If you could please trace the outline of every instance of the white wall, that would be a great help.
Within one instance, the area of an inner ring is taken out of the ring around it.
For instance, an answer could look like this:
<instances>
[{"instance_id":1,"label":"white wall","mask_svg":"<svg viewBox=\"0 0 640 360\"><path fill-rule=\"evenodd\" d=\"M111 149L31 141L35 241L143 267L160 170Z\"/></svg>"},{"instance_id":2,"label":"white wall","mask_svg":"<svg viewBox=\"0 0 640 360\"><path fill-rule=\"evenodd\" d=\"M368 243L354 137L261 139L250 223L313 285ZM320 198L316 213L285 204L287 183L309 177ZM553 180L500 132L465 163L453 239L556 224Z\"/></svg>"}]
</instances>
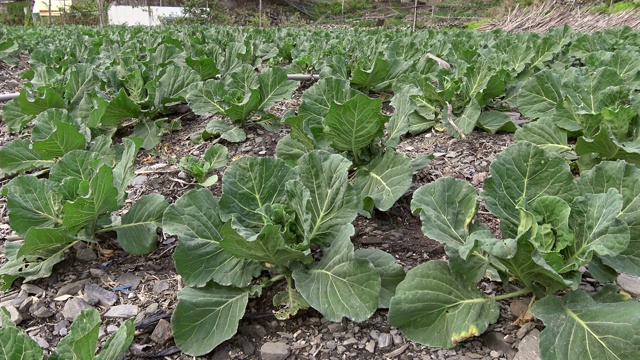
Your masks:
<instances>
[{"instance_id":1,"label":"white wall","mask_svg":"<svg viewBox=\"0 0 640 360\"><path fill-rule=\"evenodd\" d=\"M143 7L136 7L120 5L114 5L109 7L108 15L109 23L117 25L161 25L161 18L172 17L182 16L182 7L159 7L155 6Z\"/></svg>"}]
</instances>

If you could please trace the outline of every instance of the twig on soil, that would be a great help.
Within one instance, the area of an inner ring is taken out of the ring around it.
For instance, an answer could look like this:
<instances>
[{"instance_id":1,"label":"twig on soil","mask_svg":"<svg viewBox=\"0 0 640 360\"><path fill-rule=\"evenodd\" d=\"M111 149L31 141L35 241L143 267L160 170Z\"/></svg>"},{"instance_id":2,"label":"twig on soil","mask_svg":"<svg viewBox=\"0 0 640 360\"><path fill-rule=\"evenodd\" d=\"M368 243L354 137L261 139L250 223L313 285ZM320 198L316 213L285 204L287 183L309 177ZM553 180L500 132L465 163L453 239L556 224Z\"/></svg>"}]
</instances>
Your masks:
<instances>
[{"instance_id":1,"label":"twig on soil","mask_svg":"<svg viewBox=\"0 0 640 360\"><path fill-rule=\"evenodd\" d=\"M447 113L447 120L451 126L455 129L462 139L466 139L466 137L464 134L454 121L453 122L452 115L452 110L453 112L452 105L448 102L446 102L448 110Z\"/></svg>"},{"instance_id":2,"label":"twig on soil","mask_svg":"<svg viewBox=\"0 0 640 360\"><path fill-rule=\"evenodd\" d=\"M174 178L168 178L171 180L175 182L177 182L187 186L195 185L197 183L188 182L180 179Z\"/></svg>"},{"instance_id":3,"label":"twig on soil","mask_svg":"<svg viewBox=\"0 0 640 360\"><path fill-rule=\"evenodd\" d=\"M162 319L166 319L171 317L173 313L155 313L155 314L144 319L134 324L136 330L140 332L140 329L155 327L156 324Z\"/></svg>"},{"instance_id":4,"label":"twig on soil","mask_svg":"<svg viewBox=\"0 0 640 360\"><path fill-rule=\"evenodd\" d=\"M406 343L399 348L395 350L390 352L383 355L384 358L391 358L396 357L402 354L410 345L410 343Z\"/></svg>"},{"instance_id":5,"label":"twig on soil","mask_svg":"<svg viewBox=\"0 0 640 360\"><path fill-rule=\"evenodd\" d=\"M320 345L316 351L314 351L316 352L312 354L313 357L317 357L315 356L319 353L323 346L321 343Z\"/></svg>"},{"instance_id":6,"label":"twig on soil","mask_svg":"<svg viewBox=\"0 0 640 360\"><path fill-rule=\"evenodd\" d=\"M168 252L175 248L177 245L178 244L173 244L171 245L165 249L160 253L156 255L153 255L149 256L149 258L154 259L158 259L160 258Z\"/></svg>"},{"instance_id":7,"label":"twig on soil","mask_svg":"<svg viewBox=\"0 0 640 360\"><path fill-rule=\"evenodd\" d=\"M170 168L162 170L157 169L157 170L152 169L148 170L137 170L135 171L135 175L151 174L160 173L164 173L179 172L179 169L176 167L174 166L170 167Z\"/></svg>"},{"instance_id":8,"label":"twig on soil","mask_svg":"<svg viewBox=\"0 0 640 360\"><path fill-rule=\"evenodd\" d=\"M148 358L155 358L167 356L175 354L180 352L180 350L175 346L173 346L167 349L161 350L156 352L148 353L143 352L132 346L131 348L130 346L131 351L135 357Z\"/></svg>"}]
</instances>

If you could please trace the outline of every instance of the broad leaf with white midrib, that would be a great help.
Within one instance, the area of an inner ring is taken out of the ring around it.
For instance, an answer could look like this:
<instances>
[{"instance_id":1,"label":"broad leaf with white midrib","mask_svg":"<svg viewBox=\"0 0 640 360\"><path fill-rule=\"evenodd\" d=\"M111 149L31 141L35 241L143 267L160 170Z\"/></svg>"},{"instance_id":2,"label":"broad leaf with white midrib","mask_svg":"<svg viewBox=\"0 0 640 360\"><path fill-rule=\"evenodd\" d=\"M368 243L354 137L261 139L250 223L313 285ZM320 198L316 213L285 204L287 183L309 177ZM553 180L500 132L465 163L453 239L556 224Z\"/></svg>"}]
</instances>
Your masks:
<instances>
[{"instance_id":1,"label":"broad leaf with white midrib","mask_svg":"<svg viewBox=\"0 0 640 360\"><path fill-rule=\"evenodd\" d=\"M174 256L177 271L182 276L186 286L202 286L211 280L223 285L231 285L240 287L247 286L252 279L260 272L261 267L256 263L236 258L226 252L220 247L219 242L222 238L220 231L224 224L219 217L219 199L214 197L210 191L206 189L192 190L181 197L164 212L162 226L165 233L177 235L180 240Z\"/></svg>"},{"instance_id":2,"label":"broad leaf with white midrib","mask_svg":"<svg viewBox=\"0 0 640 360\"><path fill-rule=\"evenodd\" d=\"M258 210L269 204L277 204L284 200L285 183L293 177L293 171L283 160L272 158L265 158L245 157L235 161L227 168L223 180L223 194L220 200L221 218L226 221L232 219L233 226L245 239L252 240L262 229L266 224L264 217Z\"/></svg>"},{"instance_id":3,"label":"broad leaf with white midrib","mask_svg":"<svg viewBox=\"0 0 640 360\"><path fill-rule=\"evenodd\" d=\"M226 110L226 106L223 101L225 90L224 81L211 79L204 82L198 82L191 85L188 89L186 99L192 111L197 115L216 114L224 114Z\"/></svg>"},{"instance_id":4,"label":"broad leaf with white midrib","mask_svg":"<svg viewBox=\"0 0 640 360\"><path fill-rule=\"evenodd\" d=\"M348 180L348 173L350 162L341 156L323 151L316 150L302 156L298 161L298 165L295 170L299 177L299 181L306 190L295 189L299 192L307 192L309 195L295 194L288 194L303 224L301 226L305 233L305 240L318 244L331 244L335 235L344 225L352 222L357 215L358 202L356 193Z\"/></svg>"},{"instance_id":5,"label":"broad leaf with white midrib","mask_svg":"<svg viewBox=\"0 0 640 360\"><path fill-rule=\"evenodd\" d=\"M354 154L357 154L359 150L367 146L377 137L383 135L383 127L388 118L381 114L382 104L381 99L372 99L363 94L359 94L342 104L334 103L330 105L329 111L325 119L324 123L327 128L327 138L332 142L332 146L337 150L344 151L349 151Z\"/></svg>"},{"instance_id":6,"label":"broad leaf with white midrib","mask_svg":"<svg viewBox=\"0 0 640 360\"><path fill-rule=\"evenodd\" d=\"M327 320L339 322L344 316L354 321L363 321L370 317L378 307L379 295L381 287L380 275L368 260L358 259L354 256L353 246L349 238L354 233L353 226L349 224L344 226L336 236L320 262L316 263L308 270L297 270L292 273L296 288L309 304L323 314Z\"/></svg>"},{"instance_id":7,"label":"broad leaf with white midrib","mask_svg":"<svg viewBox=\"0 0 640 360\"><path fill-rule=\"evenodd\" d=\"M133 255L141 255L149 253L156 248L158 239L157 228L161 225L162 221L163 213L169 205L165 200L163 196L159 194L147 194L139 199L126 214L122 215L121 225L116 227L118 237L118 241L125 251Z\"/></svg>"},{"instance_id":8,"label":"broad leaf with white midrib","mask_svg":"<svg viewBox=\"0 0 640 360\"><path fill-rule=\"evenodd\" d=\"M56 162L53 160L46 160L42 158L40 154L32 149L30 141L25 139L17 139L8 143L0 148L0 176L10 176L25 171L38 168L44 168L51 167Z\"/></svg>"},{"instance_id":9,"label":"broad leaf with white midrib","mask_svg":"<svg viewBox=\"0 0 640 360\"><path fill-rule=\"evenodd\" d=\"M449 177L445 177L428 184L422 186L414 192L411 207L413 212L419 211L422 222L422 231L428 237L456 250L465 245L469 234L469 225L477 212L477 190L467 182Z\"/></svg>"},{"instance_id":10,"label":"broad leaf with white midrib","mask_svg":"<svg viewBox=\"0 0 640 360\"><path fill-rule=\"evenodd\" d=\"M395 290L397 286L405 277L405 272L402 265L398 264L394 256L381 250L372 248L366 249L359 249L355 251L355 256L358 258L370 261L379 274L381 279L381 288L378 305L379 308L388 308L390 303L391 298L395 295Z\"/></svg>"},{"instance_id":11,"label":"broad leaf with white midrib","mask_svg":"<svg viewBox=\"0 0 640 360\"><path fill-rule=\"evenodd\" d=\"M569 151L572 149L567 140L567 134L565 130L561 129L555 125L553 120L549 119L543 119L532 123L526 124L515 132L514 137L515 141L528 141L533 143L545 150L548 151L560 154Z\"/></svg>"},{"instance_id":12,"label":"broad leaf with white midrib","mask_svg":"<svg viewBox=\"0 0 640 360\"><path fill-rule=\"evenodd\" d=\"M158 106L180 101L184 101L188 89L191 84L200 80L199 75L193 70L187 66L174 64L166 67L164 73L157 82L157 90L154 104Z\"/></svg>"},{"instance_id":13,"label":"broad leaf with white midrib","mask_svg":"<svg viewBox=\"0 0 640 360\"><path fill-rule=\"evenodd\" d=\"M589 260L593 253L603 256L615 256L626 249L630 240L629 228L626 223L618 217L623 205L622 195L615 189L609 189L606 193L594 194L586 194L575 199L572 205L571 218L569 226L575 235L576 241L573 247L569 248L568 254L573 260L577 260L580 264Z\"/></svg>"},{"instance_id":14,"label":"broad leaf with white midrib","mask_svg":"<svg viewBox=\"0 0 640 360\"><path fill-rule=\"evenodd\" d=\"M563 94L561 88L561 82L558 75L550 70L545 70L528 79L520 90L516 97L515 102L510 104L517 107L525 117L532 119L539 118L551 118L555 113L557 105L563 101Z\"/></svg>"},{"instance_id":15,"label":"broad leaf with white midrib","mask_svg":"<svg viewBox=\"0 0 640 360\"><path fill-rule=\"evenodd\" d=\"M93 359L95 353L98 340L98 335L100 328L100 316L99 312L93 309L89 309L81 312L71 326L69 334L60 340L55 350L51 355L49 359L53 360L74 359Z\"/></svg>"},{"instance_id":16,"label":"broad leaf with white midrib","mask_svg":"<svg viewBox=\"0 0 640 360\"><path fill-rule=\"evenodd\" d=\"M85 63L79 63L72 66L71 70L68 70L69 78L66 86L65 87L65 99L69 104L70 107L75 107L81 101L85 94L95 92L95 89L100 85L100 81L94 73L94 65Z\"/></svg>"},{"instance_id":17,"label":"broad leaf with white midrib","mask_svg":"<svg viewBox=\"0 0 640 360\"><path fill-rule=\"evenodd\" d=\"M349 87L349 82L345 80L330 77L322 79L302 94L302 102L298 111L299 115L309 115L312 121L320 121L326 117L332 104L335 102L341 104L361 93Z\"/></svg>"},{"instance_id":18,"label":"broad leaf with white midrib","mask_svg":"<svg viewBox=\"0 0 640 360\"><path fill-rule=\"evenodd\" d=\"M530 202L543 195L557 196L568 202L572 201L577 192L569 166L564 159L554 154L546 152L530 142L518 142L496 156L495 160L490 164L490 171L491 177L484 182L484 195L487 209L503 221L507 221L512 224L518 224L520 213L517 207L521 199Z\"/></svg>"},{"instance_id":19,"label":"broad leaf with white midrib","mask_svg":"<svg viewBox=\"0 0 640 360\"><path fill-rule=\"evenodd\" d=\"M258 77L259 82L260 102L259 109L266 110L270 108L277 102L281 100L290 98L293 93L297 88L298 84L296 81L288 80L286 72L282 68L274 67L263 71Z\"/></svg>"},{"instance_id":20,"label":"broad leaf with white midrib","mask_svg":"<svg viewBox=\"0 0 640 360\"><path fill-rule=\"evenodd\" d=\"M35 176L25 175L14 179L5 187L8 191L7 200L7 208L9 211L9 219L12 229L22 236L32 227L54 227L62 222L61 210L59 204L60 196L47 188L46 180L36 178Z\"/></svg>"},{"instance_id":21,"label":"broad leaf with white midrib","mask_svg":"<svg viewBox=\"0 0 640 360\"><path fill-rule=\"evenodd\" d=\"M550 360L631 360L640 358L640 304L634 300L614 303L596 303L584 290L570 292L562 298L551 295L537 301L531 309L532 313L543 321L546 327L540 335L540 348L542 358Z\"/></svg>"},{"instance_id":22,"label":"broad leaf with white midrib","mask_svg":"<svg viewBox=\"0 0 640 360\"><path fill-rule=\"evenodd\" d=\"M0 358L7 360L38 360L43 359L43 352L41 347L23 330L12 323L8 311L2 307L0 310L0 323L2 324L0 327Z\"/></svg>"},{"instance_id":23,"label":"broad leaf with white midrib","mask_svg":"<svg viewBox=\"0 0 640 360\"><path fill-rule=\"evenodd\" d=\"M376 158L362 170L359 171L354 185L362 201L367 197L372 199L379 210L386 211L391 208L400 197L409 189L412 179L412 174L411 159L400 153L398 153L389 148L384 155Z\"/></svg>"},{"instance_id":24,"label":"broad leaf with white midrib","mask_svg":"<svg viewBox=\"0 0 640 360\"><path fill-rule=\"evenodd\" d=\"M635 166L622 161L604 162L596 166L592 170L583 172L578 180L578 188L582 194L605 192L609 189L617 189L623 197L623 206L618 218L626 222L630 231L630 241L626 250L615 256L603 257L603 262L621 272L640 276L640 187L637 180L640 176L640 170Z\"/></svg>"},{"instance_id":25,"label":"broad leaf with white midrib","mask_svg":"<svg viewBox=\"0 0 640 360\"><path fill-rule=\"evenodd\" d=\"M495 322L499 315L499 306L493 299L485 297L476 287L476 282L466 279L461 275L451 270L446 262L437 260L427 262L412 269L398 286L396 290L396 295L392 298L388 317L390 324L399 328L407 338L431 346L450 348L470 337L477 336L484 332L490 323Z\"/></svg>"},{"instance_id":26,"label":"broad leaf with white midrib","mask_svg":"<svg viewBox=\"0 0 640 360\"><path fill-rule=\"evenodd\" d=\"M244 314L248 301L248 293L246 289L240 289L215 285L209 285L202 288L184 288L178 294L178 303L171 319L174 338L177 346L187 354L194 356L200 356L208 353L224 341L232 337L236 333L239 321Z\"/></svg>"}]
</instances>

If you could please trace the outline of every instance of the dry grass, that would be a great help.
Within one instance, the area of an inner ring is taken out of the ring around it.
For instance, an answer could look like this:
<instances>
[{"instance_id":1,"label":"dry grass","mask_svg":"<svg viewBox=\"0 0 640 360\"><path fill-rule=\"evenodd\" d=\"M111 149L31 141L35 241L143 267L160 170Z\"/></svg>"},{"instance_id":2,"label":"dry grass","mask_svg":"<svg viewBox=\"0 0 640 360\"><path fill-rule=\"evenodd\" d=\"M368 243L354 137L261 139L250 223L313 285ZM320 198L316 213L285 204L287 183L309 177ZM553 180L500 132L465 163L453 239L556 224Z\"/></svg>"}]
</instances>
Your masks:
<instances>
[{"instance_id":1,"label":"dry grass","mask_svg":"<svg viewBox=\"0 0 640 360\"><path fill-rule=\"evenodd\" d=\"M635 10L610 14L603 14L591 12L591 7L583 7L561 4L556 1L549 1L544 3L525 8L516 5L501 18L478 28L479 31L488 31L499 28L513 32L534 32L541 33L560 26L569 25L577 31L590 33L618 26L627 26L640 30L640 11Z\"/></svg>"}]
</instances>

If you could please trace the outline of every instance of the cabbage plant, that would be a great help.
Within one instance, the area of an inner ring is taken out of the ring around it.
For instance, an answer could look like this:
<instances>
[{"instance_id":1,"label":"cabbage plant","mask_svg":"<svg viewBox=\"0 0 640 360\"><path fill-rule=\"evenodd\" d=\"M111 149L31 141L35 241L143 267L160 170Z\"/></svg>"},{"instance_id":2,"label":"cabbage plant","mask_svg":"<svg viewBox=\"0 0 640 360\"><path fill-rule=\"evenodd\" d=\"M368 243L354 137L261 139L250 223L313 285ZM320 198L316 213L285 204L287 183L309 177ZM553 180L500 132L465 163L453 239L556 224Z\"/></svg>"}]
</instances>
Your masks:
<instances>
[{"instance_id":1,"label":"cabbage plant","mask_svg":"<svg viewBox=\"0 0 640 360\"><path fill-rule=\"evenodd\" d=\"M496 237L487 226L477 221L478 195L474 187L463 181L446 177L421 187L414 193L411 208L420 214L424 234L444 245L450 261L431 261L411 269L390 302L389 320L392 325L398 326L409 339L432 346L453 347L459 342L482 333L499 318L498 301L531 293L536 300L530 311L547 325L539 338L542 359L634 359L640 357L640 304L612 283L620 273L640 276L640 169L623 161L603 162L575 179L564 159L529 142L519 142L499 154L490 166L490 177L485 181L483 195L487 209L500 220L501 238ZM511 283L519 288L515 291L487 296L475 287L489 270L499 274L504 288ZM601 291L591 294L579 289L584 265L588 267L590 274L606 286Z\"/></svg>"},{"instance_id":2,"label":"cabbage plant","mask_svg":"<svg viewBox=\"0 0 640 360\"><path fill-rule=\"evenodd\" d=\"M265 288L274 285L280 290L273 298L276 317L287 320L301 309L314 308L330 321L341 321L344 316L355 321L365 321L380 307L387 307L396 285L404 276L404 272L391 255L375 249L355 251L350 239L355 232L351 223L357 215L358 201L356 192L348 179L351 162L339 155L317 150L301 156L293 167L283 160L274 158L243 157L231 163L223 177L223 195L218 198L207 189L191 190L167 208L162 219L164 232L179 236L179 244L174 255L175 266L186 286L178 295L178 303L172 317L174 338L178 347L187 354L197 356L205 354L236 333L239 320L243 317L249 297L260 295Z\"/></svg>"},{"instance_id":3,"label":"cabbage plant","mask_svg":"<svg viewBox=\"0 0 640 360\"><path fill-rule=\"evenodd\" d=\"M79 359L110 360L122 358L134 339L134 330L133 318L124 322L115 333L109 336L99 352L96 352L100 327L100 314L96 309L83 310L70 327L69 334L60 340L56 347L48 358L52 360L69 359ZM26 331L18 327L11 321L7 310L3 308L0 312L0 351L5 359L18 359L39 360L44 358L43 351L39 344L28 335Z\"/></svg>"},{"instance_id":4,"label":"cabbage plant","mask_svg":"<svg viewBox=\"0 0 640 360\"><path fill-rule=\"evenodd\" d=\"M358 91L351 88L347 80L329 77L320 81L303 94L302 101L297 116L290 112L284 121L291 127L291 132L278 143L276 150L278 157L293 162L306 153L319 149L341 154L351 160L352 181L359 199L359 211L365 214L371 214L374 208L385 211L392 207L395 203L410 187L413 171L426 167L430 160L427 156L411 158L394 150L400 139L408 130L408 115L414 110L405 98L398 98L390 103L397 109L391 118L382 113L382 100L369 97Z\"/></svg>"}]
</instances>

